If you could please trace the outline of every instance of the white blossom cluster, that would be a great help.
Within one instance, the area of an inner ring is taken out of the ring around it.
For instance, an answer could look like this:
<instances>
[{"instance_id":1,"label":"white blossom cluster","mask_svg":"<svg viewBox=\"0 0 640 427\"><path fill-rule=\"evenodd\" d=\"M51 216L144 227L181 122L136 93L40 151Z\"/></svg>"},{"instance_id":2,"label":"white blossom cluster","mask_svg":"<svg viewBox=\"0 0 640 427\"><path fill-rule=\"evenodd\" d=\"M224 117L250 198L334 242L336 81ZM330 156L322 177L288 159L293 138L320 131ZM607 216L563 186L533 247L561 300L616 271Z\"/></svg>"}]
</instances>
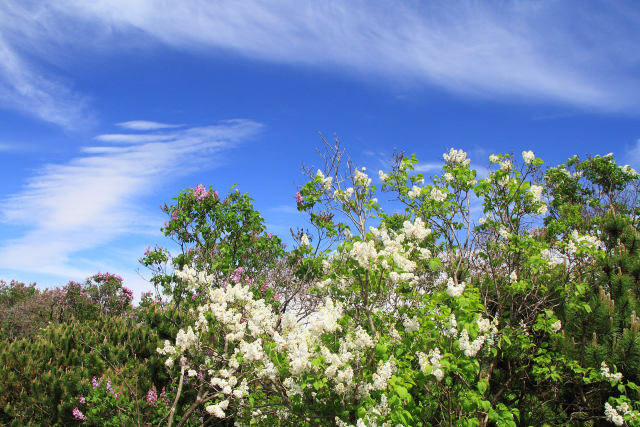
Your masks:
<instances>
[{"instance_id":1,"label":"white blossom cluster","mask_svg":"<svg viewBox=\"0 0 640 427\"><path fill-rule=\"evenodd\" d=\"M319 168L316 173L316 177L319 178L323 186L326 191L330 190L332 186L333 177L329 176L330 177L325 177L323 173Z\"/></svg>"},{"instance_id":2,"label":"white blossom cluster","mask_svg":"<svg viewBox=\"0 0 640 427\"><path fill-rule=\"evenodd\" d=\"M540 202L543 189L543 187L538 185L531 185L530 189L529 187L529 192L531 193L533 201L536 202Z\"/></svg>"},{"instance_id":3,"label":"white blossom cluster","mask_svg":"<svg viewBox=\"0 0 640 427\"><path fill-rule=\"evenodd\" d=\"M447 164L453 165L457 165L468 166L470 163L470 159L467 158L467 153L462 150L456 150L451 147L449 153L443 153L443 158Z\"/></svg>"},{"instance_id":4,"label":"white blossom cluster","mask_svg":"<svg viewBox=\"0 0 640 427\"><path fill-rule=\"evenodd\" d=\"M610 381L612 381L616 383L622 380L622 374L618 372L619 373L612 374L607 364L603 361L601 364L601 367L600 371L602 376Z\"/></svg>"},{"instance_id":5,"label":"white blossom cluster","mask_svg":"<svg viewBox=\"0 0 640 427\"><path fill-rule=\"evenodd\" d=\"M447 287L446 291L447 295L448 295L453 298L456 298L462 295L466 286L466 282L462 282L458 284L456 284L453 278L449 277L447 281Z\"/></svg>"},{"instance_id":6,"label":"white blossom cluster","mask_svg":"<svg viewBox=\"0 0 640 427\"><path fill-rule=\"evenodd\" d=\"M441 202L445 200L447 196L447 194L443 191L436 187L433 187L429 195L430 199L431 199L437 202Z\"/></svg>"},{"instance_id":7,"label":"white blossom cluster","mask_svg":"<svg viewBox=\"0 0 640 427\"><path fill-rule=\"evenodd\" d=\"M441 352L437 347L426 354L420 351L418 354L418 359L420 368L423 373L427 376L427 367L431 365L431 374L435 377L438 382L442 381L444 374L443 365L439 362L442 358Z\"/></svg>"},{"instance_id":8,"label":"white blossom cluster","mask_svg":"<svg viewBox=\"0 0 640 427\"><path fill-rule=\"evenodd\" d=\"M571 254L576 254L579 250L583 249L593 250L598 249L602 247L602 243L597 237L589 235L580 235L577 230L573 230L573 232L571 233L569 242L567 246L567 251Z\"/></svg>"},{"instance_id":9,"label":"white blossom cluster","mask_svg":"<svg viewBox=\"0 0 640 427\"><path fill-rule=\"evenodd\" d=\"M632 177L637 178L639 174L638 173L635 169L632 168L628 165L624 165L622 168L622 170L626 173L631 175Z\"/></svg>"},{"instance_id":10,"label":"white blossom cluster","mask_svg":"<svg viewBox=\"0 0 640 427\"><path fill-rule=\"evenodd\" d=\"M361 170L357 169L354 170L354 181L355 185L362 186L360 187L366 188L370 186L372 181L369 177L365 172L366 169L362 166Z\"/></svg>"},{"instance_id":11,"label":"white blossom cluster","mask_svg":"<svg viewBox=\"0 0 640 427\"><path fill-rule=\"evenodd\" d=\"M535 153L534 155L533 151L529 150L530 151L522 151L522 157L525 164L531 164L535 158Z\"/></svg>"},{"instance_id":12,"label":"white blossom cluster","mask_svg":"<svg viewBox=\"0 0 640 427\"><path fill-rule=\"evenodd\" d=\"M611 406L607 401L605 404L605 409L604 413L606 418L606 420L611 422L617 426L621 426L624 424L624 420L623 415L619 414L617 410Z\"/></svg>"},{"instance_id":13,"label":"white blossom cluster","mask_svg":"<svg viewBox=\"0 0 640 427\"><path fill-rule=\"evenodd\" d=\"M414 184L412 188L407 194L409 198L414 199L420 196L423 189L415 185Z\"/></svg>"},{"instance_id":14,"label":"white blossom cluster","mask_svg":"<svg viewBox=\"0 0 640 427\"><path fill-rule=\"evenodd\" d=\"M405 316L403 320L403 325L406 332L417 332L420 328L420 324L419 320L416 315L411 318Z\"/></svg>"}]
</instances>

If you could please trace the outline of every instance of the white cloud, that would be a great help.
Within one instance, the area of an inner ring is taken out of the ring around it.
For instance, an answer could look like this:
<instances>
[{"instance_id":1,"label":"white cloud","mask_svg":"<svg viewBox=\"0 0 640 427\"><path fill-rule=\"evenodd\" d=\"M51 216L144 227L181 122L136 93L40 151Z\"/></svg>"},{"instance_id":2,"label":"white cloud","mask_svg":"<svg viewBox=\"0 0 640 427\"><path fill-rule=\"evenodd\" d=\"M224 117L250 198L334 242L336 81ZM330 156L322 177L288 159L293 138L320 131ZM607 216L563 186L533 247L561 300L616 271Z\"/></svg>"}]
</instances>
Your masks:
<instances>
[{"instance_id":1,"label":"white cloud","mask_svg":"<svg viewBox=\"0 0 640 427\"><path fill-rule=\"evenodd\" d=\"M619 4L615 7L592 2L588 7L582 2L491 3L487 2L442 2L330 1L320 2L293 0L271 1L260 0L207 2L198 0L166 3L164 8L152 0L107 0L97 1L70 0L58 3L56 12L86 22L96 23L101 32L136 34L143 33L169 45L200 51L217 46L254 58L293 64L312 64L334 69L347 69L360 75L373 73L398 80L434 84L456 92L484 96L511 96L558 101L601 109L637 108L640 80L636 72L640 59L640 52L635 48L640 35L640 15L636 9Z\"/></svg>"},{"instance_id":2,"label":"white cloud","mask_svg":"<svg viewBox=\"0 0 640 427\"><path fill-rule=\"evenodd\" d=\"M210 126L168 130L155 134L156 140L126 145L99 147L86 147L81 154L65 163L47 165L36 175L30 178L23 190L3 201L0 211L0 220L11 225L22 227L26 230L21 237L0 242L0 268L77 277L85 270L71 257L80 252L96 248L123 236L142 235L158 228L157 218L150 216L144 203L157 187L166 183L169 178L217 165L216 155L256 135L262 125L248 120L233 120Z\"/></svg>"},{"instance_id":3,"label":"white cloud","mask_svg":"<svg viewBox=\"0 0 640 427\"><path fill-rule=\"evenodd\" d=\"M444 164L444 162L429 162L427 163L418 163L414 166L414 170L417 172L426 173L437 172L441 171L442 168Z\"/></svg>"},{"instance_id":4,"label":"white cloud","mask_svg":"<svg viewBox=\"0 0 640 427\"><path fill-rule=\"evenodd\" d=\"M182 127L184 125L178 124L166 124L152 121L140 120L136 120L134 121L128 121L116 124L118 126L127 129L145 131L162 129Z\"/></svg>"},{"instance_id":5,"label":"white cloud","mask_svg":"<svg viewBox=\"0 0 640 427\"><path fill-rule=\"evenodd\" d=\"M607 111L639 112L640 108L640 77L637 72L640 60L637 43L640 38L640 11L632 4L571 1L515 2L485 2L337 1L266 0L222 1L186 0L178 2L143 0L63 0L55 2L26 2L19 0L5 0L0 8L0 98L6 107L14 108L68 128L87 120L87 101L60 78L52 77L51 70L70 70L80 58L102 54L108 50L144 49L155 42L201 54L211 54L223 49L254 59L297 65L314 66L337 72L347 71L359 79L381 78L400 86L432 85L469 96L548 101ZM135 121L124 125L136 130L161 129L151 122Z\"/></svg>"}]
</instances>

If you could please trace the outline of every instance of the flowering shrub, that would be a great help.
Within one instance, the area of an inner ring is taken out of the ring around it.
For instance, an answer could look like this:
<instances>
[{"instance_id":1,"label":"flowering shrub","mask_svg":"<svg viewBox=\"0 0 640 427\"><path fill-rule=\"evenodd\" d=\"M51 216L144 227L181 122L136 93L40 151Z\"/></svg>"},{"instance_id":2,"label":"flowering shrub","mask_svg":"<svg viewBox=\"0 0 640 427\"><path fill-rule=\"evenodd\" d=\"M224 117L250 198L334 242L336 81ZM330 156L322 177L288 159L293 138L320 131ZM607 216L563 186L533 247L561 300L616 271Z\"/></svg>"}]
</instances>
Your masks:
<instances>
[{"instance_id":1,"label":"flowering shrub","mask_svg":"<svg viewBox=\"0 0 640 427\"><path fill-rule=\"evenodd\" d=\"M522 162L508 154L491 155L489 175L479 180L465 152L453 149L443 155L442 173L427 184L422 174L413 174L416 157L398 157L391 171L378 173L381 190L391 193L405 206L404 212L388 215L377 201L378 189L364 169L338 163L340 153L336 147L330 170L318 170L296 195L297 209L308 212L319 234L336 243L324 249L306 233L299 234L300 245L291 253L298 271L311 271L309 293L318 296L312 310L296 299L286 308L238 274L221 283L185 264L175 275L193 292L208 289L190 317L186 318L174 340L166 340L158 350L184 390L190 377L196 394L188 413L199 412L208 420L232 418L239 423L312 425L329 421L341 425L459 425L579 423L587 419L608 420L616 424L637 423L637 386L608 367L585 364L564 349L567 338L562 317L567 311L588 307L581 281L607 253L594 230L571 226L552 199L552 218L545 195L552 197L559 184L552 171L540 182L542 161L531 151L522 152ZM593 400L580 402L567 395L566 384L574 384ZM471 213L479 207L483 212L479 220ZM623 170L621 177L630 177L633 172ZM543 232L530 226L545 224ZM605 169L617 176L619 168Z\"/></svg>"}]
</instances>

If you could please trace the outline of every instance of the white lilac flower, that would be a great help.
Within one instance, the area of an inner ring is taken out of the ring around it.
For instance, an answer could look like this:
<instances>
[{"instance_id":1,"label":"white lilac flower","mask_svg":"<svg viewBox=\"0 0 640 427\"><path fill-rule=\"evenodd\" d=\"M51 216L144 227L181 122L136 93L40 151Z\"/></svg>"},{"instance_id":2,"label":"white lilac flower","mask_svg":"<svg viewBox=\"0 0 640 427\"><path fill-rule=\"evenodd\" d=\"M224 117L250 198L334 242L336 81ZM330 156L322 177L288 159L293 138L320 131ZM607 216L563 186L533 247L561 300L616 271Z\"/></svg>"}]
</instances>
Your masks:
<instances>
[{"instance_id":1,"label":"white lilac flower","mask_svg":"<svg viewBox=\"0 0 640 427\"><path fill-rule=\"evenodd\" d=\"M429 197L433 200L437 202L441 202L445 200L446 198L446 193L435 187L433 187L430 193Z\"/></svg>"},{"instance_id":2,"label":"white lilac flower","mask_svg":"<svg viewBox=\"0 0 640 427\"><path fill-rule=\"evenodd\" d=\"M415 185L414 185L410 191L408 193L408 197L412 199L414 199L420 196L421 192L421 188Z\"/></svg>"},{"instance_id":3,"label":"white lilac flower","mask_svg":"<svg viewBox=\"0 0 640 427\"><path fill-rule=\"evenodd\" d=\"M418 331L420 327L420 323L417 317L415 316L412 318L405 317L403 321L403 325L405 329L405 331L410 332L416 332Z\"/></svg>"},{"instance_id":4,"label":"white lilac flower","mask_svg":"<svg viewBox=\"0 0 640 427\"><path fill-rule=\"evenodd\" d=\"M503 170L510 170L513 166L511 160L507 159L506 160L500 161L500 169Z\"/></svg>"},{"instance_id":5,"label":"white lilac flower","mask_svg":"<svg viewBox=\"0 0 640 427\"><path fill-rule=\"evenodd\" d=\"M529 190L532 195L533 199L534 202L538 202L541 200L541 196L543 189L543 187L538 185L532 185Z\"/></svg>"},{"instance_id":6,"label":"white lilac flower","mask_svg":"<svg viewBox=\"0 0 640 427\"><path fill-rule=\"evenodd\" d=\"M531 164L535 158L535 157L534 153L530 150L528 151L523 151L522 154L523 159L526 164Z\"/></svg>"},{"instance_id":7,"label":"white lilac flower","mask_svg":"<svg viewBox=\"0 0 640 427\"><path fill-rule=\"evenodd\" d=\"M451 173L447 172L446 172L443 177L446 182L451 182L453 179L453 175Z\"/></svg>"},{"instance_id":8,"label":"white lilac flower","mask_svg":"<svg viewBox=\"0 0 640 427\"><path fill-rule=\"evenodd\" d=\"M382 181L383 182L387 180L388 176L388 175L381 170L380 169L378 173L380 181Z\"/></svg>"},{"instance_id":9,"label":"white lilac flower","mask_svg":"<svg viewBox=\"0 0 640 427\"><path fill-rule=\"evenodd\" d=\"M511 283L517 282L518 281L518 277L516 272L514 271L513 270L510 274L509 278Z\"/></svg>"},{"instance_id":10,"label":"white lilac flower","mask_svg":"<svg viewBox=\"0 0 640 427\"><path fill-rule=\"evenodd\" d=\"M362 171L357 169L354 170L354 180L355 184L365 188L370 186L372 181L364 171L366 169L362 167Z\"/></svg>"},{"instance_id":11,"label":"white lilac flower","mask_svg":"<svg viewBox=\"0 0 640 427\"><path fill-rule=\"evenodd\" d=\"M308 236L305 234L304 233L301 237L300 241L302 246L310 246L310 242Z\"/></svg>"},{"instance_id":12,"label":"white lilac flower","mask_svg":"<svg viewBox=\"0 0 640 427\"><path fill-rule=\"evenodd\" d=\"M621 426L624 424L624 420L622 416L607 402L605 404L605 416L607 420L612 422L613 423L617 426Z\"/></svg>"},{"instance_id":13,"label":"white lilac flower","mask_svg":"<svg viewBox=\"0 0 640 427\"><path fill-rule=\"evenodd\" d=\"M601 364L601 375L605 378L616 383L622 380L622 374L620 373L611 374L609 368L605 362L603 361Z\"/></svg>"},{"instance_id":14,"label":"white lilac flower","mask_svg":"<svg viewBox=\"0 0 640 427\"><path fill-rule=\"evenodd\" d=\"M443 158L447 164L457 165L460 164L463 166L468 166L470 162L470 159L467 159L467 153L462 150L456 150L451 147L449 153L443 153Z\"/></svg>"},{"instance_id":15,"label":"white lilac flower","mask_svg":"<svg viewBox=\"0 0 640 427\"><path fill-rule=\"evenodd\" d=\"M447 282L447 287L446 291L449 296L453 298L456 298L460 296L464 291L466 284L463 282L459 283L461 284L456 285L453 279L454 278L449 278Z\"/></svg>"},{"instance_id":16,"label":"white lilac flower","mask_svg":"<svg viewBox=\"0 0 640 427\"><path fill-rule=\"evenodd\" d=\"M558 320L552 324L551 327L552 331L555 333L559 332L562 326L561 322L562 321Z\"/></svg>"},{"instance_id":17,"label":"white lilac flower","mask_svg":"<svg viewBox=\"0 0 640 427\"><path fill-rule=\"evenodd\" d=\"M498 156L494 154L493 154L489 156L490 163L494 164L499 162L500 160Z\"/></svg>"}]
</instances>

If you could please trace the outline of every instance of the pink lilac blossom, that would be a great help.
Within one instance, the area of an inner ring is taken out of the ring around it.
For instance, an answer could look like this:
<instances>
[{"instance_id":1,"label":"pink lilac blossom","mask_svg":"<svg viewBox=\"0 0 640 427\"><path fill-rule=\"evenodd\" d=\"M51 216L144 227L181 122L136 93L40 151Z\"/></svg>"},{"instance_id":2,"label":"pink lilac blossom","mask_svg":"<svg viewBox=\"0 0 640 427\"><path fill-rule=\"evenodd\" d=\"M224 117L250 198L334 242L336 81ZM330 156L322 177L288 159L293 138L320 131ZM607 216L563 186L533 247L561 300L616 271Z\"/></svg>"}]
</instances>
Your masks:
<instances>
[{"instance_id":1,"label":"pink lilac blossom","mask_svg":"<svg viewBox=\"0 0 640 427\"><path fill-rule=\"evenodd\" d=\"M106 390L110 392L113 390L112 387L110 380L108 380L106 386Z\"/></svg>"},{"instance_id":2,"label":"pink lilac blossom","mask_svg":"<svg viewBox=\"0 0 640 427\"><path fill-rule=\"evenodd\" d=\"M156 406L157 398L157 394L155 388L148 390L148 392L146 398L146 400L150 405L155 406Z\"/></svg>"},{"instance_id":3,"label":"pink lilac blossom","mask_svg":"<svg viewBox=\"0 0 640 427\"><path fill-rule=\"evenodd\" d=\"M77 407L73 409L72 414L74 418L74 419L78 420L87 421L88 419Z\"/></svg>"},{"instance_id":4,"label":"pink lilac blossom","mask_svg":"<svg viewBox=\"0 0 640 427\"><path fill-rule=\"evenodd\" d=\"M126 287L122 287L121 290L122 293L124 298L128 301L132 301L133 299L133 291L130 289Z\"/></svg>"},{"instance_id":5,"label":"pink lilac blossom","mask_svg":"<svg viewBox=\"0 0 640 427\"><path fill-rule=\"evenodd\" d=\"M94 376L91 381L92 387L95 388L99 387L100 385L100 381Z\"/></svg>"},{"instance_id":6,"label":"pink lilac blossom","mask_svg":"<svg viewBox=\"0 0 640 427\"><path fill-rule=\"evenodd\" d=\"M200 184L197 184L193 191L194 196L197 201L200 201L207 197L209 194L204 185Z\"/></svg>"},{"instance_id":7,"label":"pink lilac blossom","mask_svg":"<svg viewBox=\"0 0 640 427\"><path fill-rule=\"evenodd\" d=\"M79 399L79 403L82 404L86 404L86 400L84 396L82 394Z\"/></svg>"},{"instance_id":8,"label":"pink lilac blossom","mask_svg":"<svg viewBox=\"0 0 640 427\"><path fill-rule=\"evenodd\" d=\"M178 210L176 209L177 210L173 210L171 214L171 221L176 221L178 218Z\"/></svg>"},{"instance_id":9,"label":"pink lilac blossom","mask_svg":"<svg viewBox=\"0 0 640 427\"><path fill-rule=\"evenodd\" d=\"M146 256L150 255L151 251L151 249L150 245L149 245L144 253L145 257Z\"/></svg>"},{"instance_id":10,"label":"pink lilac blossom","mask_svg":"<svg viewBox=\"0 0 640 427\"><path fill-rule=\"evenodd\" d=\"M234 271L231 276L231 280L235 283L237 284L241 279L243 273L245 269L243 268L245 267L237 267Z\"/></svg>"},{"instance_id":11,"label":"pink lilac blossom","mask_svg":"<svg viewBox=\"0 0 640 427\"><path fill-rule=\"evenodd\" d=\"M296 199L296 203L299 205L303 203L304 202L304 198L301 194L300 192L297 192L295 196Z\"/></svg>"}]
</instances>

